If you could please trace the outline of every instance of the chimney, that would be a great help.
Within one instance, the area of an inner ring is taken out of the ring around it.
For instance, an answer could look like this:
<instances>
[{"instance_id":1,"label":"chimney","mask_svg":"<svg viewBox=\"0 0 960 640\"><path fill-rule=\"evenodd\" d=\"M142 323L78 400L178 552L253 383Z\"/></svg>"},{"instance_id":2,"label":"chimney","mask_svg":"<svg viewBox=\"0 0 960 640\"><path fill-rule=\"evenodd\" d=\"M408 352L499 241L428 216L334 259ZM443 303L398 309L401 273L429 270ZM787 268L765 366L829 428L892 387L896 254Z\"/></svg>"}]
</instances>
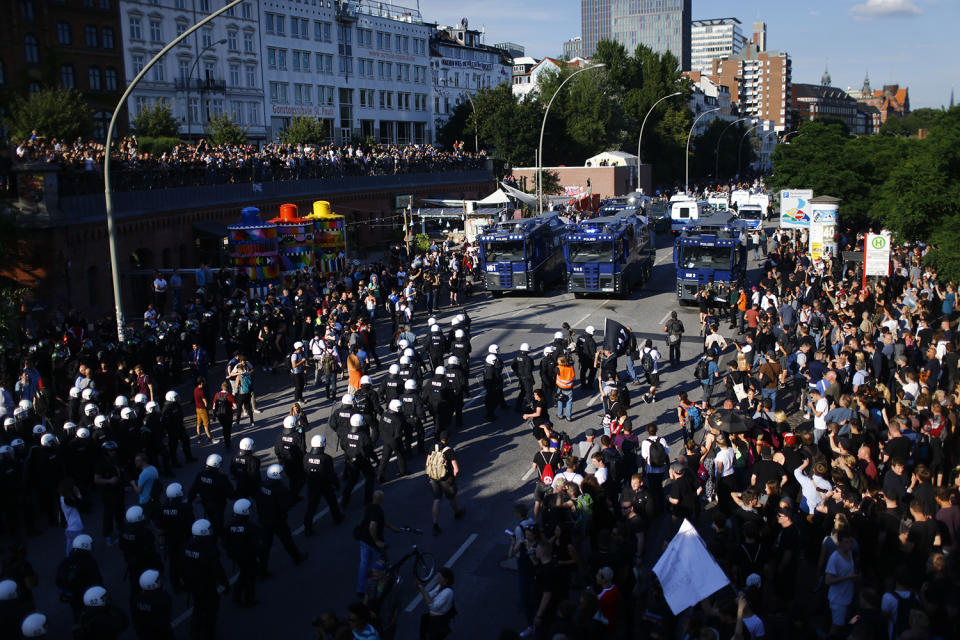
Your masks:
<instances>
[{"instance_id":1,"label":"chimney","mask_svg":"<svg viewBox=\"0 0 960 640\"><path fill-rule=\"evenodd\" d=\"M756 45L758 53L766 51L766 26L765 22L755 22L753 25L753 31L752 44Z\"/></svg>"}]
</instances>

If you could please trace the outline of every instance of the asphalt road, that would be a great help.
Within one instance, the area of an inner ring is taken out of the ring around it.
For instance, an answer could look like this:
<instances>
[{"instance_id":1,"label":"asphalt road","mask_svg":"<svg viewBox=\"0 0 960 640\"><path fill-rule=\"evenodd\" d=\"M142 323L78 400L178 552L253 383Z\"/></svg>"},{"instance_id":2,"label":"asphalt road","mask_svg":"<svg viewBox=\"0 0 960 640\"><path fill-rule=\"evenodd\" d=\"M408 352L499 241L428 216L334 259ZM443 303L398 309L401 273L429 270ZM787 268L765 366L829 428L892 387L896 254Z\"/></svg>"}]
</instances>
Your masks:
<instances>
[{"instance_id":1,"label":"asphalt road","mask_svg":"<svg viewBox=\"0 0 960 640\"><path fill-rule=\"evenodd\" d=\"M516 380L508 377L507 396L509 410L501 410L495 423L484 422L480 381L481 359L489 344L496 343L507 366L521 343L530 343L535 360L565 320L579 333L589 325L596 326L599 344L606 316L632 327L640 339L652 337L666 357L662 328L670 311L677 309L689 332L684 342L682 370L661 369L660 401L653 405L642 404L630 410L638 426L656 419L675 456L680 447L675 416L675 394L691 387L693 363L700 351L696 308L677 306L670 234L660 234L653 278L627 299L575 298L570 294L556 290L541 298L509 295L496 299L477 293L466 307L473 321L472 394L464 411L465 427L452 433L460 467L460 501L468 513L456 522L448 503L441 504L442 536L431 536L431 495L424 472L423 457L412 460L411 475L385 483L387 520L393 523L423 529L425 535L388 534L391 561L398 559L415 544L455 571L457 615L453 638L495 637L505 626L523 630L526 624L517 606L516 573L500 566L508 547L504 530L513 526L512 505L517 500L531 501L535 478L529 467L537 447L513 406L517 389ZM312 638L311 620L328 609L343 615L353 596L360 550L351 532L363 513L362 489L358 487L344 523L335 528L326 509L321 510L313 538L302 536L303 502L295 507L290 518L297 545L311 554L304 564L295 567L278 543L274 545L270 565L273 577L258 583L259 606L242 610L224 598L220 608L218 636L234 638L272 637ZM71 618L68 606L59 602L52 577L63 552L62 532L48 528L41 536L28 540L29 556L41 578L35 594L39 610L49 615L51 637L70 637ZM241 437L253 437L265 467L273 460L272 445L292 399L289 377L261 373L255 382L261 410L255 431L248 428L234 434L234 447ZM121 551L104 546L98 513L85 515L86 531L94 536L95 553L114 601L126 610L128 591ZM574 423L562 425L576 443L585 429L599 426L600 406L596 391L575 390ZM397 639L416 638L420 614L425 610L408 572ZM310 437L323 432L334 451L336 439L326 426L330 405L320 391L307 387ZM177 638L187 638L191 611L185 595L176 595L174 608ZM201 463L178 470L178 480L188 488ZM193 447L201 462L209 452L223 453L222 445ZM457 311L444 308L436 317L446 329ZM372 374L376 383L395 356L382 357L385 368ZM342 469L342 456L336 456L337 469ZM388 478L396 471L395 461L388 470ZM415 328L422 334L424 316ZM225 559L228 574L235 573Z\"/></svg>"}]
</instances>

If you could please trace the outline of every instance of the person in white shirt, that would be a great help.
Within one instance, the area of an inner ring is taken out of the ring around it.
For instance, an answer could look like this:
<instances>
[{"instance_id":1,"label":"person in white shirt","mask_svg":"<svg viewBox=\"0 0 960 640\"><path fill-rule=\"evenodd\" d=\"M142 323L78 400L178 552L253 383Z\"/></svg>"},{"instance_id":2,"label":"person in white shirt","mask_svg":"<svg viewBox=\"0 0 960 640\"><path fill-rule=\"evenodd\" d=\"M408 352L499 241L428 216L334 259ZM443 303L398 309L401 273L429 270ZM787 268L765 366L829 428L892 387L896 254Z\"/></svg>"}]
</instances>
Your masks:
<instances>
[{"instance_id":1,"label":"person in white shirt","mask_svg":"<svg viewBox=\"0 0 960 640\"><path fill-rule=\"evenodd\" d=\"M602 486L608 480L608 473L604 459L601 452L597 452L592 455L592 459L595 470L594 476L598 484Z\"/></svg>"},{"instance_id":2,"label":"person in white shirt","mask_svg":"<svg viewBox=\"0 0 960 640\"><path fill-rule=\"evenodd\" d=\"M580 486L583 480L583 476L576 471L579 461L576 457L570 455L565 460L565 472L560 473L558 477L564 478L568 483L572 483Z\"/></svg>"},{"instance_id":3,"label":"person in white shirt","mask_svg":"<svg viewBox=\"0 0 960 640\"><path fill-rule=\"evenodd\" d=\"M812 476L808 476L803 472L810 465L810 458L805 458L803 463L794 471L794 476L801 488L801 498L799 507L804 513L812 515L820 504L833 489L832 483L826 479L830 472L828 466L822 462L814 463Z\"/></svg>"},{"instance_id":4,"label":"person in white shirt","mask_svg":"<svg viewBox=\"0 0 960 640\"><path fill-rule=\"evenodd\" d=\"M439 570L436 585L429 589L422 583L418 582L417 587L427 607L428 611L421 617L420 632L420 638L443 638L449 636L450 624L454 609L454 592L452 588L454 581L454 575L452 569L444 567Z\"/></svg>"},{"instance_id":5,"label":"person in white shirt","mask_svg":"<svg viewBox=\"0 0 960 640\"><path fill-rule=\"evenodd\" d=\"M819 442L826 432L827 428L826 415L829 410L829 404L826 398L822 395L822 391L815 387L810 390L810 400L808 404L813 416L814 438L815 442Z\"/></svg>"}]
</instances>

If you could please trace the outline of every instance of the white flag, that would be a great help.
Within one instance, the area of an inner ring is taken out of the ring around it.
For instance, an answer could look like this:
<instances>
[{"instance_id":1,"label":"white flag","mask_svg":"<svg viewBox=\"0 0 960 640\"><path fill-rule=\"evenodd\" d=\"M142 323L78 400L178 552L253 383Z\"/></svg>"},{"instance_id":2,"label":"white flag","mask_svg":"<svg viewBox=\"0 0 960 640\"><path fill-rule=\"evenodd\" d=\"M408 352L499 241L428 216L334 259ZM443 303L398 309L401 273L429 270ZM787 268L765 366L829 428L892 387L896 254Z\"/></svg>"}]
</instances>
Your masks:
<instances>
[{"instance_id":1,"label":"white flag","mask_svg":"<svg viewBox=\"0 0 960 640\"><path fill-rule=\"evenodd\" d=\"M707 549L704 542L690 522L685 519L678 532L656 564L653 569L661 584L665 599L674 615L678 615L684 610L697 604L728 584L729 580Z\"/></svg>"}]
</instances>

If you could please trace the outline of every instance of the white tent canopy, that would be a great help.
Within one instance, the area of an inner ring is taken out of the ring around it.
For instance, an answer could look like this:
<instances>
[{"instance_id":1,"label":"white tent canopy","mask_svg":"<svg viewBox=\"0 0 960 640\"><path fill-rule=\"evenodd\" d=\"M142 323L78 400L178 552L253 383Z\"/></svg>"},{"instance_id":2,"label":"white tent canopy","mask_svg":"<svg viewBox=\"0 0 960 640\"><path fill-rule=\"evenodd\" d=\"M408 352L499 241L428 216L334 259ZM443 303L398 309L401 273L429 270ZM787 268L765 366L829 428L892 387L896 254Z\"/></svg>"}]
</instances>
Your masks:
<instances>
[{"instance_id":1,"label":"white tent canopy","mask_svg":"<svg viewBox=\"0 0 960 640\"><path fill-rule=\"evenodd\" d=\"M637 156L626 152L618 151L604 151L586 160L585 166L590 167L596 167L601 166L601 162L605 162L605 166L637 166Z\"/></svg>"},{"instance_id":2,"label":"white tent canopy","mask_svg":"<svg viewBox=\"0 0 960 640\"><path fill-rule=\"evenodd\" d=\"M507 193L502 189L498 189L498 190L475 203L479 206L497 205L508 204L511 202Z\"/></svg>"},{"instance_id":3,"label":"white tent canopy","mask_svg":"<svg viewBox=\"0 0 960 640\"><path fill-rule=\"evenodd\" d=\"M537 199L535 195L525 193L506 184L501 183L502 189L507 195L520 201L532 207L537 207Z\"/></svg>"},{"instance_id":4,"label":"white tent canopy","mask_svg":"<svg viewBox=\"0 0 960 640\"><path fill-rule=\"evenodd\" d=\"M471 211L477 207L500 207L511 204L510 196L516 197L514 194L505 192L503 189L499 189L481 200L468 200L446 199L441 198L435 199L426 198L421 200L422 203L429 205L443 207L455 207Z\"/></svg>"}]
</instances>

